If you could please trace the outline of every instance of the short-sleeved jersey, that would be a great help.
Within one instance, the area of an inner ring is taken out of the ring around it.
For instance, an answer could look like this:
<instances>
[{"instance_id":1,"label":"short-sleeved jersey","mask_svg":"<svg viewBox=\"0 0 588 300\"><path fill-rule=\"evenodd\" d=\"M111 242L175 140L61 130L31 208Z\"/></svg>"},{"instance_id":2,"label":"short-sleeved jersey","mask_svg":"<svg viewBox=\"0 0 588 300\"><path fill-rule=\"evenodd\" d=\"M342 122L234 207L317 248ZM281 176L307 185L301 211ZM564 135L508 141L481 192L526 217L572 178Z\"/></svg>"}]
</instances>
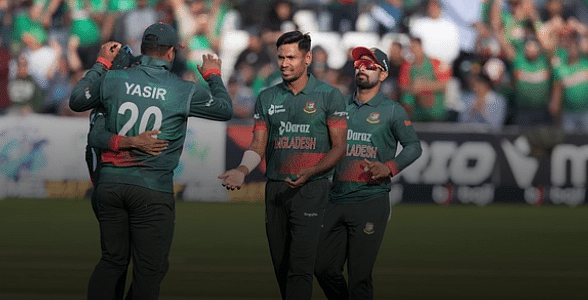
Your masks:
<instances>
[{"instance_id":1,"label":"short-sleeved jersey","mask_svg":"<svg viewBox=\"0 0 588 300\"><path fill-rule=\"evenodd\" d=\"M112 70L107 72L83 92L87 101L80 100L80 91L75 90L70 101L70 108L80 111L101 104L105 112L105 129L109 132L124 136L136 136L145 131L160 130L158 138L169 141L167 149L158 156L152 156L136 150L126 151L115 151L103 150L102 155L102 165L99 182L122 183L141 186L164 192L173 192L173 171L178 164L186 134L187 118L193 116L214 120L229 120L232 115L232 103L219 75L210 78L209 82L212 94L204 86L180 79L169 71L171 63L147 56L142 56L140 65L122 70Z\"/></svg>"},{"instance_id":2,"label":"short-sleeved jersey","mask_svg":"<svg viewBox=\"0 0 588 300\"><path fill-rule=\"evenodd\" d=\"M387 164L394 176L419 157L422 151L419 140L404 108L400 104L389 99L380 92L365 104L359 105L352 95L346 97L346 104L348 116L347 122L348 126L346 158L336 166L333 186L329 198L330 202L356 202L370 199L371 196L379 195L390 192L390 178L385 178L373 181L370 174L364 170L366 164L364 160L377 161ZM402 151L397 155L397 146L399 142L403 146Z\"/></svg>"},{"instance_id":3,"label":"short-sleeved jersey","mask_svg":"<svg viewBox=\"0 0 588 300\"><path fill-rule=\"evenodd\" d=\"M515 92L516 106L521 109L546 109L551 95L551 72L550 65L546 57L542 54L533 61L528 60L523 52L519 52L513 62L513 66L515 82Z\"/></svg>"},{"instance_id":4,"label":"short-sleeved jersey","mask_svg":"<svg viewBox=\"0 0 588 300\"><path fill-rule=\"evenodd\" d=\"M269 179L282 181L288 178L295 179L295 175L302 169L315 165L324 158L326 154L331 148L329 132L329 127L346 128L346 119L345 104L341 92L335 88L309 75L309 79L305 87L295 96L283 82L262 91L258 96L255 107L255 125L254 130L268 130L268 141L265 152L265 156L267 167L266 175ZM314 180L331 176L332 171L312 176L309 180Z\"/></svg>"},{"instance_id":5,"label":"short-sleeved jersey","mask_svg":"<svg viewBox=\"0 0 588 300\"><path fill-rule=\"evenodd\" d=\"M562 103L564 109L570 112L583 112L588 111L588 57L582 56L574 63L561 63L554 71L556 80L560 81L563 86L563 96Z\"/></svg>"}]
</instances>

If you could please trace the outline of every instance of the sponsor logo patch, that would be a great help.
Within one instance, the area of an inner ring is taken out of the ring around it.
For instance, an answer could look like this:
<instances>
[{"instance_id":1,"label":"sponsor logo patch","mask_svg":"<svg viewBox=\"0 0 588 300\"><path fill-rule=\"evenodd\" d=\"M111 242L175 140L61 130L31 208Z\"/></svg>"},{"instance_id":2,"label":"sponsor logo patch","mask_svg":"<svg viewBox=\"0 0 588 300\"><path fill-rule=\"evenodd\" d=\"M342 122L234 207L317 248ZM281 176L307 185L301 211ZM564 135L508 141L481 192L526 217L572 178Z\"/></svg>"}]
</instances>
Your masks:
<instances>
[{"instance_id":1,"label":"sponsor logo patch","mask_svg":"<svg viewBox=\"0 0 588 300\"><path fill-rule=\"evenodd\" d=\"M283 105L277 105L271 104L269 109L268 110L268 114L271 115L285 112L286 111Z\"/></svg>"}]
</instances>

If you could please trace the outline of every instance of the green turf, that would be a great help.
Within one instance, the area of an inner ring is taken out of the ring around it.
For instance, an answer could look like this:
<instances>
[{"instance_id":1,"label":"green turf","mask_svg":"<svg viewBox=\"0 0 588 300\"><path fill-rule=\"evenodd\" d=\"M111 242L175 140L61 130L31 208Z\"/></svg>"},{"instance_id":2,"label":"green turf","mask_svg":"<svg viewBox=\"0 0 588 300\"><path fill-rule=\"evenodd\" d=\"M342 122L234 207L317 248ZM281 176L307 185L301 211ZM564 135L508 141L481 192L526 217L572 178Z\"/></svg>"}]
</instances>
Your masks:
<instances>
[{"instance_id":1,"label":"green turf","mask_svg":"<svg viewBox=\"0 0 588 300\"><path fill-rule=\"evenodd\" d=\"M375 299L588 299L588 205L571 208L564 206L490 205L483 207L464 205L439 206L435 205L396 205L393 209L392 215L374 272ZM264 229L264 207L262 203L178 203L176 229L170 257L171 267L162 285L162 298L171 299L278 299L278 291L272 270ZM43 200L7 199L0 202L0 299L22 295L21 299L34 298L29 295L73 295L83 299L88 279L99 256L98 224L94 217L88 200ZM315 299L325 299L319 287L315 285Z\"/></svg>"}]
</instances>

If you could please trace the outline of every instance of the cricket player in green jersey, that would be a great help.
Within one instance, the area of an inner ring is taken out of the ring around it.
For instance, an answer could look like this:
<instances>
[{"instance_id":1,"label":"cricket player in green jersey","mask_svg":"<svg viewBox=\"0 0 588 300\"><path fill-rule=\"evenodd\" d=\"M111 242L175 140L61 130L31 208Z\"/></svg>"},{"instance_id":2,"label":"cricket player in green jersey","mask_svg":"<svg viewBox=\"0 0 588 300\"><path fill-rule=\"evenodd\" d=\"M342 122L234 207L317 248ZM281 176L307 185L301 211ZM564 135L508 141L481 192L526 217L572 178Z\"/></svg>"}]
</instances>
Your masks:
<instances>
[{"instance_id":1,"label":"cricket player in green jersey","mask_svg":"<svg viewBox=\"0 0 588 300\"><path fill-rule=\"evenodd\" d=\"M312 60L310 35L296 31L284 33L277 41L278 63L283 82L262 91L258 96L255 107L255 120L253 141L244 155L240 166L226 172L218 177L224 179L223 185L228 189L241 188L246 175L254 169L264 156L267 164L265 197L266 207L266 231L272 260L282 299L303 300L312 298L314 263L322 219L328 195L329 185L328 179L332 174L332 168L345 156L346 136L346 116L344 100L340 91L309 74L307 69Z\"/></svg>"},{"instance_id":2,"label":"cricket player in green jersey","mask_svg":"<svg viewBox=\"0 0 588 300\"><path fill-rule=\"evenodd\" d=\"M356 92L346 97L346 103L348 116L347 145L346 158L336 166L333 184L325 212L316 261L315 272L316 278L328 299L357 299L366 300L373 299L372 271L383 237L387 222L390 216L390 179L418 158L422 153L421 145L405 110L400 104L389 99L380 92L381 85L388 75L389 61L385 53L375 48L356 47L352 51L355 70ZM348 283L342 272L347 262ZM398 142L404 148L396 155Z\"/></svg>"},{"instance_id":3,"label":"cricket player in green jersey","mask_svg":"<svg viewBox=\"0 0 588 300\"><path fill-rule=\"evenodd\" d=\"M70 108L75 111L82 111L100 106L104 111L106 131L118 134L108 142L113 149L119 149L123 136L136 136L148 130L160 132L157 138L168 141L167 148L156 156L136 150L104 150L101 155L102 166L96 192L97 213L100 229L102 256L90 279L87 299L122 299L124 290L124 275L132 256L133 264L133 281L125 299L158 299L160 283L169 267L168 257L174 229L175 211L173 188L173 171L178 164L186 133L187 117L192 116L215 120L229 120L232 115L232 103L220 76L221 61L211 55L203 55L203 62L199 69L204 79L208 81L210 90L200 85L180 79L169 71L179 45L175 30L169 24L157 23L148 27L144 33L141 46L142 55L139 65L121 70L106 71L112 61L101 56L96 62L103 65L102 75L91 82L83 80L74 87L70 101ZM112 43L109 50L115 54L120 48L120 44Z\"/></svg>"}]
</instances>

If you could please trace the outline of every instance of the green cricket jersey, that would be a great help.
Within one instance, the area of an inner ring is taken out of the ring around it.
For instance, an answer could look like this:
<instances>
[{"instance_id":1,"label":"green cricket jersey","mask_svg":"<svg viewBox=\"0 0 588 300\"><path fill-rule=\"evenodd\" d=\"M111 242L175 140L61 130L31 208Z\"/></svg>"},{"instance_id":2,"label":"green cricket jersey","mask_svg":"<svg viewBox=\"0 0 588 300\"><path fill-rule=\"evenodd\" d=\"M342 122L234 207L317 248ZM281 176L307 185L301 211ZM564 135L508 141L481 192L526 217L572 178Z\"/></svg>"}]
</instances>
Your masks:
<instances>
[{"instance_id":1,"label":"green cricket jersey","mask_svg":"<svg viewBox=\"0 0 588 300\"><path fill-rule=\"evenodd\" d=\"M389 99L380 92L368 102L360 105L352 95L346 97L346 105L348 116L347 122L348 126L346 158L336 166L333 186L329 198L330 202L356 202L369 199L373 196L390 192L390 178L375 180L371 179L371 174L364 170L366 164L363 159L385 163L390 169L393 176L415 161L422 153L421 145L405 110L400 104ZM398 142L403 146L402 151L396 155Z\"/></svg>"},{"instance_id":2,"label":"green cricket jersey","mask_svg":"<svg viewBox=\"0 0 588 300\"><path fill-rule=\"evenodd\" d=\"M110 70L93 82L85 78L78 83L72 92L70 107L75 111L83 111L100 105L104 107L106 130L124 136L135 136L147 130L158 130L162 132L157 138L168 140L168 148L158 156L152 156L135 150L127 151L102 151L103 164L100 173L100 182L123 183L141 186L164 192L173 192L173 171L178 164L182 150L186 132L187 118L192 116L215 120L229 120L232 115L232 103L220 76L209 77L210 92L202 86L182 79L169 72L172 63L147 56L142 56L140 65L122 70Z\"/></svg>"},{"instance_id":3,"label":"green cricket jersey","mask_svg":"<svg viewBox=\"0 0 588 300\"><path fill-rule=\"evenodd\" d=\"M268 141L265 153L267 168L266 176L270 179L283 181L287 178L295 179L295 175L302 169L315 165L324 158L326 154L331 148L330 144L329 127L336 128L346 128L345 111L345 104L341 92L335 88L318 80L313 76L309 74L309 79L305 87L295 96L283 82L262 91L258 96L255 107L255 125L254 130L266 130L268 134ZM332 175L333 170L322 174L317 174L308 179L309 181L328 177Z\"/></svg>"},{"instance_id":4,"label":"green cricket jersey","mask_svg":"<svg viewBox=\"0 0 588 300\"><path fill-rule=\"evenodd\" d=\"M542 54L533 61L529 61L521 50L517 55L513 62L513 66L515 82L515 92L516 106L521 109L546 109L551 96L551 75L550 64L546 56Z\"/></svg>"},{"instance_id":5,"label":"green cricket jersey","mask_svg":"<svg viewBox=\"0 0 588 300\"><path fill-rule=\"evenodd\" d=\"M588 57L582 55L577 62L571 64L567 62L561 64L554 69L555 79L561 82L563 86L563 94L562 105L565 110L571 112L583 112L588 111Z\"/></svg>"}]
</instances>

